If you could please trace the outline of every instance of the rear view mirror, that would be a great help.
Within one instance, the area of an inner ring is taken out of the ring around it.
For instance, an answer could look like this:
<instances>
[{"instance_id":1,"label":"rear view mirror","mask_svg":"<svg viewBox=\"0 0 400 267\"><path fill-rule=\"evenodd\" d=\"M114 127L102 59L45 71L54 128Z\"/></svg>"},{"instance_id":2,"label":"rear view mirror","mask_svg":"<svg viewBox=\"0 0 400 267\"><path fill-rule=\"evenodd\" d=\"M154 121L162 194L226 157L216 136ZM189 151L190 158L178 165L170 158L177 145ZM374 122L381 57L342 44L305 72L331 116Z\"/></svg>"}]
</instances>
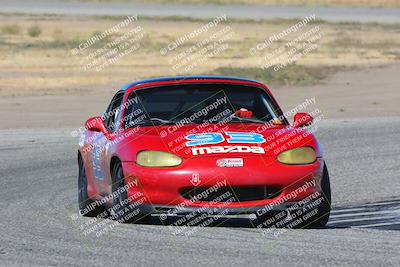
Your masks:
<instances>
[{"instance_id":1,"label":"rear view mirror","mask_svg":"<svg viewBox=\"0 0 400 267\"><path fill-rule=\"evenodd\" d=\"M293 127L295 128L307 126L311 125L313 121L313 117L307 113L296 113L294 117Z\"/></svg>"}]
</instances>

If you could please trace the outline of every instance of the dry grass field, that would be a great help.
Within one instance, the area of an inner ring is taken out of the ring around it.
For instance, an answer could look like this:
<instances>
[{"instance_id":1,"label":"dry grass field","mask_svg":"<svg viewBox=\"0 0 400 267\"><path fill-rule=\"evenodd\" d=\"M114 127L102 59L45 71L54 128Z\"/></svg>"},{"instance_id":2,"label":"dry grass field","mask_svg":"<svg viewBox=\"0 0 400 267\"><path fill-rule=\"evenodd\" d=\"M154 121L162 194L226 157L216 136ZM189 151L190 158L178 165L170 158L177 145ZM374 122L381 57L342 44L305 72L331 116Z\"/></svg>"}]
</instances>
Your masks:
<instances>
[{"instance_id":1,"label":"dry grass field","mask_svg":"<svg viewBox=\"0 0 400 267\"><path fill-rule=\"evenodd\" d=\"M148 3L149 2L163 3L196 4L220 4L225 5L230 4L271 5L280 5L303 6L324 6L347 7L400 7L400 1L396 0L149 0L141 0L139 1ZM88 1L115 2L121 2L138 1L136 0L85 0Z\"/></svg>"},{"instance_id":2,"label":"dry grass field","mask_svg":"<svg viewBox=\"0 0 400 267\"><path fill-rule=\"evenodd\" d=\"M122 84L142 78L183 74L216 74L240 76L257 79L273 85L296 86L309 85L322 83L337 71L374 66L380 66L400 61L400 27L396 25L389 25L346 23L335 24L317 21L305 26L304 31L318 25L323 34L318 43L318 48L278 71L261 69L258 62L263 53L251 55L248 50L272 35L281 32L295 24L298 20L280 20L256 22L248 21L227 21L185 42L172 52L162 57L160 50L175 40L194 31L208 22L178 18L163 19L153 18L141 18L133 23L132 27L140 26L145 34L138 42L141 47L101 70L84 70L80 65L80 56L73 56L70 52L91 37L121 22L125 18L99 18L68 16L0 15L0 96L75 94L82 94L104 90L114 90ZM177 73L170 63L171 57L175 56L227 26L232 32L231 38L226 40L226 49L184 73ZM122 30L98 42L90 48L94 51L122 36L126 30ZM264 51L273 51L299 35L298 31L275 42Z\"/></svg>"}]
</instances>

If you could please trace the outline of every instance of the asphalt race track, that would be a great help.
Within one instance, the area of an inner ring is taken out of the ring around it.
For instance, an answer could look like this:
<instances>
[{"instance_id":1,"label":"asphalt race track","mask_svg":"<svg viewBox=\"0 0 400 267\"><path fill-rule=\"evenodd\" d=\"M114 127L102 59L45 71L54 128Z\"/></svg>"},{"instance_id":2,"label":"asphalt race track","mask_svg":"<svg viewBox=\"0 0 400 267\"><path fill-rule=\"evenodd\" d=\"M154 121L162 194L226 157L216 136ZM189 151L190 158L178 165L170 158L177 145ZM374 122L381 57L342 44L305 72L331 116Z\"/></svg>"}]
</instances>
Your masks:
<instances>
[{"instance_id":1,"label":"asphalt race track","mask_svg":"<svg viewBox=\"0 0 400 267\"><path fill-rule=\"evenodd\" d=\"M400 183L399 175L400 149L399 143L400 118L381 118L380 119L340 120L328 120L321 122L317 134L323 146L331 177L334 210L327 229L304 230L300 229L263 234L262 230L250 228L247 221L233 220L218 227L193 227L196 231L190 236L172 234L173 228L159 223L119 225L99 237L92 235L85 236L79 228L79 224L86 223L91 219L76 216L77 208L77 169L75 157L77 140L70 135L72 129L56 130L0 130L0 161L1 183L0 202L2 217L0 221L0 264L4 266L39 265L122 265L139 266L160 263L165 266L208 265L212 266L233 264L240 265L273 266L277 264L306 266L337 265L368 265L389 266L398 265L400 261L400 199L399 195ZM104 223L112 223L111 219L103 219Z\"/></svg>"}]
</instances>

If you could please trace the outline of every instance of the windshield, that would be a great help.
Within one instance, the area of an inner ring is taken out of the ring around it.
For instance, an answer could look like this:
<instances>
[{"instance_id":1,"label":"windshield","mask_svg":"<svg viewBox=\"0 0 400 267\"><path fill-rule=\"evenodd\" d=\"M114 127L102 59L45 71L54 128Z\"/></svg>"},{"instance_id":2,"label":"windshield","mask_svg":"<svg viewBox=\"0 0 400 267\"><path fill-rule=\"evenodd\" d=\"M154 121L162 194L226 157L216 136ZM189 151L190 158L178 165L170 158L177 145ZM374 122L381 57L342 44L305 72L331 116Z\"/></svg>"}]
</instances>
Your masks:
<instances>
[{"instance_id":1,"label":"windshield","mask_svg":"<svg viewBox=\"0 0 400 267\"><path fill-rule=\"evenodd\" d=\"M264 90L260 88L241 85L219 84L189 84L184 85L176 85L150 88L133 91L128 97L124 118L125 128L143 125L177 124L187 124L192 123L196 124L205 123L269 123L272 121L277 121L281 113L270 97Z\"/></svg>"}]
</instances>

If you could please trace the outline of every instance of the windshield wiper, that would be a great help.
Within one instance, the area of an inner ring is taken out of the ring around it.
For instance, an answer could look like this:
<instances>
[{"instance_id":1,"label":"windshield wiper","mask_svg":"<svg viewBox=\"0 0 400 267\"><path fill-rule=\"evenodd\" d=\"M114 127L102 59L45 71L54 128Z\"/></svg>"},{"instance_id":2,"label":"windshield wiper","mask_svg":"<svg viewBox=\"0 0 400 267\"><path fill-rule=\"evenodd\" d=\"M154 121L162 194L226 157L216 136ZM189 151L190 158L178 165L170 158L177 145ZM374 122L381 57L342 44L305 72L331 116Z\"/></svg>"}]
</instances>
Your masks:
<instances>
[{"instance_id":1,"label":"windshield wiper","mask_svg":"<svg viewBox=\"0 0 400 267\"><path fill-rule=\"evenodd\" d=\"M171 124L175 124L179 122L179 121L161 119L161 118L152 117L152 118L147 119L139 122L131 123L130 123L129 127L140 126L151 126L156 125ZM264 124L268 122L260 120L257 119L245 118L243 118L239 117L235 115L232 115L221 120L227 123L228 123L233 120L237 120L241 122L245 122L258 123ZM193 120L195 121L191 121L191 123L203 123L208 121L200 120Z\"/></svg>"},{"instance_id":2,"label":"windshield wiper","mask_svg":"<svg viewBox=\"0 0 400 267\"><path fill-rule=\"evenodd\" d=\"M149 118L145 120L138 122L134 122L130 123L130 127L141 125L151 126L155 124L157 125L170 124L175 124L176 122L171 120L167 120L159 118L158 118L152 117L154 118Z\"/></svg>"},{"instance_id":3,"label":"windshield wiper","mask_svg":"<svg viewBox=\"0 0 400 267\"><path fill-rule=\"evenodd\" d=\"M152 117L151 119L150 117L150 121L154 122L158 122L162 124L167 124L176 123L176 122L171 120L167 120L159 118Z\"/></svg>"},{"instance_id":4,"label":"windshield wiper","mask_svg":"<svg viewBox=\"0 0 400 267\"><path fill-rule=\"evenodd\" d=\"M234 119L238 120L242 122L249 122L256 123L260 123L264 124L268 122L256 119L246 118L239 117L233 114L233 115L230 116L225 119L235 120ZM229 123L228 121L227 123Z\"/></svg>"}]
</instances>

